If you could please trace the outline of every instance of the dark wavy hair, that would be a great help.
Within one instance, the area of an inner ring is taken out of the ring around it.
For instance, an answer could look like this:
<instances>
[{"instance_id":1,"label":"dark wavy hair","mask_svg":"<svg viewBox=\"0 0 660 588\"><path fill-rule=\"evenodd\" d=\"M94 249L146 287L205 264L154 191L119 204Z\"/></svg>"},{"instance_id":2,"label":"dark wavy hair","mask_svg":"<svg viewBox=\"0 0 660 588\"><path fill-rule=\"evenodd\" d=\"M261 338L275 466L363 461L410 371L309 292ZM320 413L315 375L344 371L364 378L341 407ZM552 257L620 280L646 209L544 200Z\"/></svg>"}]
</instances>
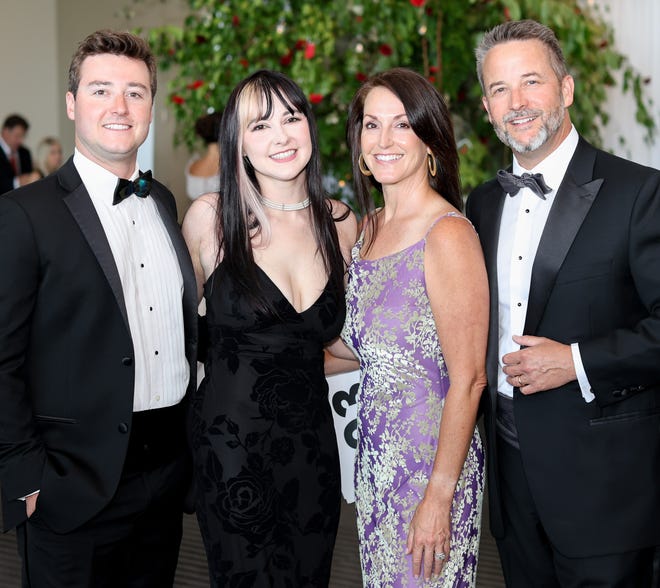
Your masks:
<instances>
[{"instance_id":1,"label":"dark wavy hair","mask_svg":"<svg viewBox=\"0 0 660 588\"><path fill-rule=\"evenodd\" d=\"M356 197L361 213L368 216L371 227L371 243L375 237L376 225L373 213L375 205L372 193L373 187L382 193L382 186L371 176L365 176L360 172L358 161L361 151L361 136L364 112L364 104L367 96L374 88L383 87L389 90L402 102L409 122L415 134L430 150L437 163L437 172L435 176L428 175L428 180L431 187L457 209L462 210L462 199L459 170L459 160L450 113L444 100L436 88L420 74L405 68L395 68L377 74L365 81L355 95L349 107L346 132L347 141L350 148Z\"/></svg>"},{"instance_id":2,"label":"dark wavy hair","mask_svg":"<svg viewBox=\"0 0 660 588\"><path fill-rule=\"evenodd\" d=\"M264 239L269 240L270 228L259 197L261 191L254 169L243 153L242 144L250 106L265 104L265 111L261 112L259 118L268 118L272 113L274 100L278 100L291 113L298 112L307 119L312 145L311 157L304 171L307 195L310 200L310 214L316 243L323 260L331 288L338 292L343 292L344 262L339 245L335 222L347 218L348 210L338 218L334 218L322 184L318 131L310 105L300 87L282 73L269 70L260 70L241 81L232 92L226 104L220 126L219 141L221 153L220 186L220 204L217 221L219 252L225 269L239 289L252 303L256 309L275 315L275 309L262 290L253 255L252 240L259 232Z\"/></svg>"},{"instance_id":3,"label":"dark wavy hair","mask_svg":"<svg viewBox=\"0 0 660 588\"><path fill-rule=\"evenodd\" d=\"M148 68L150 79L151 98L155 98L157 87L157 68L155 58L147 42L138 36L125 32L102 29L91 34L81 41L72 57L68 73L68 89L75 98L80 82L80 72L83 61L88 57L98 55L109 54L126 57L143 61Z\"/></svg>"}]
</instances>

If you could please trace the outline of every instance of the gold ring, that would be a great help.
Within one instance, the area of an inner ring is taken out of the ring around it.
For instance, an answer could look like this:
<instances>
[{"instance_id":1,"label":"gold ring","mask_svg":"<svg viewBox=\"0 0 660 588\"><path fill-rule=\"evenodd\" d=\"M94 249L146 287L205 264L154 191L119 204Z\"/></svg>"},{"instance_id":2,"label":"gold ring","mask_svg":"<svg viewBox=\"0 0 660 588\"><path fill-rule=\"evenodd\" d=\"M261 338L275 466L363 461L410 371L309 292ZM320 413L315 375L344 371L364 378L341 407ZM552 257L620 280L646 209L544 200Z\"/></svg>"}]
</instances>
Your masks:
<instances>
[{"instance_id":1,"label":"gold ring","mask_svg":"<svg viewBox=\"0 0 660 588\"><path fill-rule=\"evenodd\" d=\"M521 375L518 375L517 377L518 387L520 388L524 387L524 385L521 378Z\"/></svg>"}]
</instances>

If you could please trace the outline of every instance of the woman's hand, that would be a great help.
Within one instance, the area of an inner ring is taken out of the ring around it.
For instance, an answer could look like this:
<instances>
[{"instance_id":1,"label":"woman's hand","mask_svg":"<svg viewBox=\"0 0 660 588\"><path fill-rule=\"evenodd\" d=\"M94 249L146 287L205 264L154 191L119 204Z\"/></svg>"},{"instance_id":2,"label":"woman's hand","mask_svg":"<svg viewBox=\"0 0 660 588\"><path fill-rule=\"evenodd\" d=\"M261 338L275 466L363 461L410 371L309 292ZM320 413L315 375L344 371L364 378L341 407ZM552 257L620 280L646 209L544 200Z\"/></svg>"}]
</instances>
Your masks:
<instances>
[{"instance_id":1,"label":"woman's hand","mask_svg":"<svg viewBox=\"0 0 660 588\"><path fill-rule=\"evenodd\" d=\"M412 554L413 575L418 578L422 573L427 581L432 574L439 575L450 552L450 531L451 527L450 516L451 502L445 504L439 500L430 498L425 496L419 504L411 522L407 542L406 555Z\"/></svg>"}]
</instances>

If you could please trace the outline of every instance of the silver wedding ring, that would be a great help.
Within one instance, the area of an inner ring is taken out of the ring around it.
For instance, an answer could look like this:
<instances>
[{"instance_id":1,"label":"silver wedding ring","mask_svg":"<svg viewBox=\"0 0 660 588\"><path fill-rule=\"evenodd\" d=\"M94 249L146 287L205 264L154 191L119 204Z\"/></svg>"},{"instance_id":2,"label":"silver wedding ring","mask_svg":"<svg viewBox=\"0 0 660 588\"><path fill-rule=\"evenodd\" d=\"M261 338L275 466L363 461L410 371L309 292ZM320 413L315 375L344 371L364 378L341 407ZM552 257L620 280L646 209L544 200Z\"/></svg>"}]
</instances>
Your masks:
<instances>
[{"instance_id":1,"label":"silver wedding ring","mask_svg":"<svg viewBox=\"0 0 660 588\"><path fill-rule=\"evenodd\" d=\"M435 558L438 560L442 561L443 560L446 558L446 554L443 552L436 552L435 554Z\"/></svg>"}]
</instances>

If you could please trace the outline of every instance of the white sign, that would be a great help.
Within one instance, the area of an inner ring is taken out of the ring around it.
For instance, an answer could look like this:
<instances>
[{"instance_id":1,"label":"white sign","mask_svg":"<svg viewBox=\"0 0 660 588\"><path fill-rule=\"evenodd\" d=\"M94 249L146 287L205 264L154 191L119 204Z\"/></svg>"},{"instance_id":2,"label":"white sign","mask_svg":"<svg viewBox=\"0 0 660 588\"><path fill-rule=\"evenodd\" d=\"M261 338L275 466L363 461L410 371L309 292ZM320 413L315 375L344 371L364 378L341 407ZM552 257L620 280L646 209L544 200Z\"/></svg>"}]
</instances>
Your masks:
<instances>
[{"instance_id":1,"label":"white sign","mask_svg":"<svg viewBox=\"0 0 660 588\"><path fill-rule=\"evenodd\" d=\"M357 444L357 411L356 400L359 382L360 371L356 370L348 373L332 375L326 378L329 385L328 398L332 411L340 458L342 495L347 502L352 504L355 500L354 489L354 463Z\"/></svg>"}]
</instances>

